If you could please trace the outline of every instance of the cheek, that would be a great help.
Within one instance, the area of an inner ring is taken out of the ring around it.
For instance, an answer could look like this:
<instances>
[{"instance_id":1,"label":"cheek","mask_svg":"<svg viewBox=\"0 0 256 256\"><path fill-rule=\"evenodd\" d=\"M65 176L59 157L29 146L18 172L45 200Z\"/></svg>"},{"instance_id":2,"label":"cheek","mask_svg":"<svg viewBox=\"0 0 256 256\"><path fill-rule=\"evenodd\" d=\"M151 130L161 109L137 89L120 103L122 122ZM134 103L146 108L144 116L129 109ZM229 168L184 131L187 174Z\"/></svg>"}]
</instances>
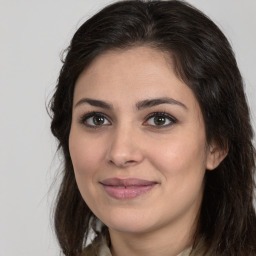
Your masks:
<instances>
[{"instance_id":1,"label":"cheek","mask_svg":"<svg viewBox=\"0 0 256 256\"><path fill-rule=\"evenodd\" d=\"M70 132L69 147L72 162L74 170L75 178L80 192L84 200L91 209L94 209L95 204L95 200L94 200L97 196L97 192L95 188L95 183L97 180L97 174L100 169L100 164L102 161L102 156L103 154L101 146L100 148L97 143L92 143L92 141L84 136L79 136L78 132L71 133Z\"/></svg>"},{"instance_id":2,"label":"cheek","mask_svg":"<svg viewBox=\"0 0 256 256\"><path fill-rule=\"evenodd\" d=\"M92 143L90 139L84 136L79 136L79 132L77 132L72 133L71 131L69 141L69 148L73 166L74 167L74 171L77 178L78 184L80 178L85 180L87 180L82 177L86 177L90 180L94 179L93 178L94 174L99 167L99 163L101 163L103 158L104 153L103 152L104 149L101 147L96 143Z\"/></svg>"},{"instance_id":3,"label":"cheek","mask_svg":"<svg viewBox=\"0 0 256 256\"><path fill-rule=\"evenodd\" d=\"M185 177L192 178L202 174L205 170L206 161L205 140L199 136L198 137L192 136L184 136L184 133L183 136L175 136L177 137L167 139L161 143L150 152L151 156L152 163L157 169L161 171L165 178L172 176L184 178Z\"/></svg>"},{"instance_id":4,"label":"cheek","mask_svg":"<svg viewBox=\"0 0 256 256\"><path fill-rule=\"evenodd\" d=\"M161 174L163 179L163 187L165 195L168 195L168 202L171 202L170 211L172 210L173 205L182 211L186 212L190 206L195 204L200 205L202 193L203 193L204 180L206 157L204 140L200 140L200 138L182 137L173 140L168 143L167 142L158 147L158 150L154 152L155 157L154 159L152 153L152 163Z\"/></svg>"}]
</instances>

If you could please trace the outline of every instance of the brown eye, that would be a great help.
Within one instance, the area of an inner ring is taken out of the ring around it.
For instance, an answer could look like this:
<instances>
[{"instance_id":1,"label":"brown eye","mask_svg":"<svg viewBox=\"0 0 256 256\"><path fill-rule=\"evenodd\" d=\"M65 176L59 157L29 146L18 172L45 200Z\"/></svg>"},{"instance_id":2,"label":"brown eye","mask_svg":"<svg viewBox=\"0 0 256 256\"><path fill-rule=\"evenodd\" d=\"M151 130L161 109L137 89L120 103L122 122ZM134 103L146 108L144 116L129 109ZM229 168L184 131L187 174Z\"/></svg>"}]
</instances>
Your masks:
<instances>
[{"instance_id":1,"label":"brown eye","mask_svg":"<svg viewBox=\"0 0 256 256\"><path fill-rule=\"evenodd\" d=\"M160 125L164 125L166 122L166 118L161 116L157 116L153 118L155 119L153 120L155 125L159 126Z\"/></svg>"},{"instance_id":2,"label":"brown eye","mask_svg":"<svg viewBox=\"0 0 256 256\"><path fill-rule=\"evenodd\" d=\"M93 124L98 126L99 125L103 125L105 120L105 118L101 116L94 116L92 122L93 120Z\"/></svg>"},{"instance_id":3,"label":"brown eye","mask_svg":"<svg viewBox=\"0 0 256 256\"><path fill-rule=\"evenodd\" d=\"M89 113L82 117L81 123L89 127L99 127L108 125L112 124L110 122L106 117L106 116L100 113Z\"/></svg>"},{"instance_id":4,"label":"brown eye","mask_svg":"<svg viewBox=\"0 0 256 256\"><path fill-rule=\"evenodd\" d=\"M158 128L170 126L176 123L178 121L175 118L170 115L166 113L157 112L152 114L147 118L146 122L144 122L144 125L156 127L158 127Z\"/></svg>"}]
</instances>

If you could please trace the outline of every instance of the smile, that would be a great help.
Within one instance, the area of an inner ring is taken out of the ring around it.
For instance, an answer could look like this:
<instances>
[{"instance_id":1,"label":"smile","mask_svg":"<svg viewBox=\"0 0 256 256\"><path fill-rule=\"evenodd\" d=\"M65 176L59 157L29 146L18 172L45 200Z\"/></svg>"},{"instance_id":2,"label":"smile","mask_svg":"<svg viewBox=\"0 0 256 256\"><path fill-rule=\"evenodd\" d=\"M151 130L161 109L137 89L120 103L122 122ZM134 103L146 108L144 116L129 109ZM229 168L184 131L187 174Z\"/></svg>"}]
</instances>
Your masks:
<instances>
[{"instance_id":1,"label":"smile","mask_svg":"<svg viewBox=\"0 0 256 256\"><path fill-rule=\"evenodd\" d=\"M132 199L140 196L141 195L146 193L153 189L154 186L158 184L158 183L154 181L150 181L139 179L133 178L127 179L112 178L101 181L100 183L103 187L105 191L110 197L121 200L128 199Z\"/></svg>"}]
</instances>

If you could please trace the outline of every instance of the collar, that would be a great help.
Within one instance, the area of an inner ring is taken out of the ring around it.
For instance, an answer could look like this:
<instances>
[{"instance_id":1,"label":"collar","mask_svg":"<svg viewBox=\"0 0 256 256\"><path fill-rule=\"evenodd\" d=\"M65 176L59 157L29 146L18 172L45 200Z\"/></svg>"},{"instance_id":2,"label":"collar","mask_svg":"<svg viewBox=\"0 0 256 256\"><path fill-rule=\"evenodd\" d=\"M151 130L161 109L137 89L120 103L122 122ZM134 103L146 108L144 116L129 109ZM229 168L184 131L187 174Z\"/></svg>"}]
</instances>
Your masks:
<instances>
[{"instance_id":1,"label":"collar","mask_svg":"<svg viewBox=\"0 0 256 256\"><path fill-rule=\"evenodd\" d=\"M107 245L106 241L103 237L102 242L99 248L99 252L98 256L112 256L111 252L108 246ZM191 247L189 248L188 248L183 251L179 254L176 256L189 256L189 255L191 251Z\"/></svg>"}]
</instances>

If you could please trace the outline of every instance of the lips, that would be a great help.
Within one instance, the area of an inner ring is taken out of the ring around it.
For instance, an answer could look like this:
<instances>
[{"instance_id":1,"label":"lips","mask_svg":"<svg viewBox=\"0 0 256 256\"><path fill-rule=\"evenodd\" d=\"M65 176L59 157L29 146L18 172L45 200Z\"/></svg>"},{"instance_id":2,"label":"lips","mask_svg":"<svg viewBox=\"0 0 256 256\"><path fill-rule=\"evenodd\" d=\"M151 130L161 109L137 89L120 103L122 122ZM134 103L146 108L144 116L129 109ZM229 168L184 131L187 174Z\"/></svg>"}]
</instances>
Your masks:
<instances>
[{"instance_id":1,"label":"lips","mask_svg":"<svg viewBox=\"0 0 256 256\"><path fill-rule=\"evenodd\" d=\"M132 199L137 197L148 192L153 189L154 186L158 184L156 181L151 181L140 179L133 178L125 179L113 178L109 178L111 179L106 179L100 182L100 183L103 187L105 191L110 196L116 199Z\"/></svg>"}]
</instances>

